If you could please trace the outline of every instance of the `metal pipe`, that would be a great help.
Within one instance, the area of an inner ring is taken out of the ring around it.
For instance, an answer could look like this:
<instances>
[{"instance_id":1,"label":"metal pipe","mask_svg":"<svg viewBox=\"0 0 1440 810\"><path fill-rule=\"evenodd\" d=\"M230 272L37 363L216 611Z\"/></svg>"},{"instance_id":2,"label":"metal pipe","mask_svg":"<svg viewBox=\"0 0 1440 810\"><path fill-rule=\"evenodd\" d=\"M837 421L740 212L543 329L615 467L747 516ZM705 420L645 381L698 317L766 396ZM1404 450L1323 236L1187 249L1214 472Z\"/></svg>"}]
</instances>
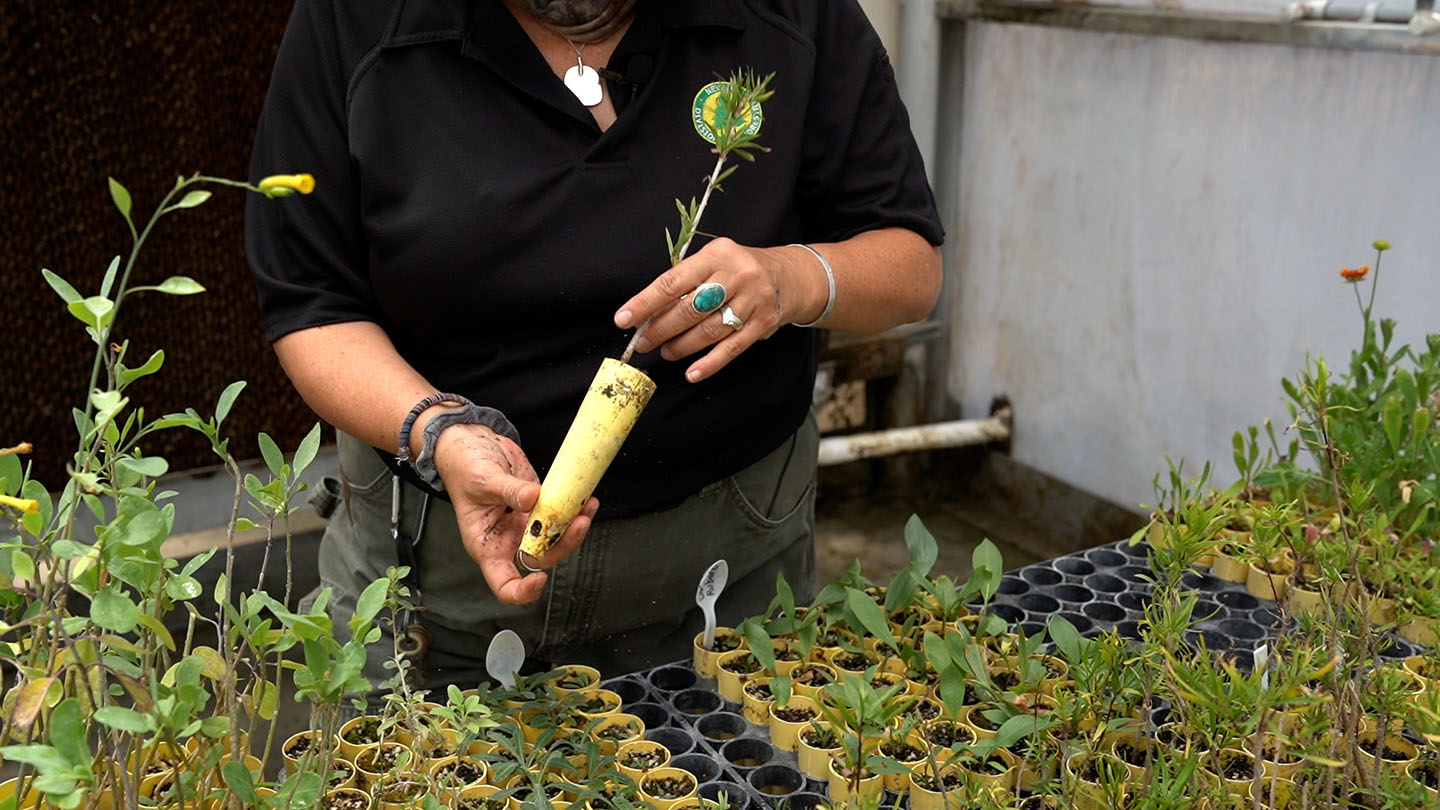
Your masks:
<instances>
[{"instance_id":1,"label":"metal pipe","mask_svg":"<svg viewBox=\"0 0 1440 810\"><path fill-rule=\"evenodd\" d=\"M932 184L935 180L936 154L938 131L940 44L940 22L937 12L937 0L900 0L900 15L897 80L901 96L907 108L913 133Z\"/></svg>"},{"instance_id":2,"label":"metal pipe","mask_svg":"<svg viewBox=\"0 0 1440 810\"><path fill-rule=\"evenodd\" d=\"M1008 441L1011 436L1011 420L1007 409L987 418L945 422L823 438L819 443L819 466L830 466L857 460L887 456L908 452L988 444Z\"/></svg>"}]
</instances>

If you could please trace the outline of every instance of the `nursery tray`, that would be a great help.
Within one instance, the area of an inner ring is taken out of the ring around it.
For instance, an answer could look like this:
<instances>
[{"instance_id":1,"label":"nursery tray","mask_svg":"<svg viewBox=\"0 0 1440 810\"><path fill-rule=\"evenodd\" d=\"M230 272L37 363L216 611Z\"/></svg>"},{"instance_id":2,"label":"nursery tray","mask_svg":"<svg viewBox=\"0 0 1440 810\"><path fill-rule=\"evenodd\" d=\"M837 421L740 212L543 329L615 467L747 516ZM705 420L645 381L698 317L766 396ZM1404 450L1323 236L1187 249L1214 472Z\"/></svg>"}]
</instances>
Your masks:
<instances>
[{"instance_id":1,"label":"nursery tray","mask_svg":"<svg viewBox=\"0 0 1440 810\"><path fill-rule=\"evenodd\" d=\"M606 680L601 685L622 695L626 710L644 720L647 738L665 745L672 755L672 765L696 774L701 795L711 799L724 790L734 810L773 810L783 801L788 810L807 810L826 800L827 787L824 781L807 778L798 768L797 755L771 745L767 728L745 721L738 704L720 697L715 679L699 676L688 659ZM1147 544L1122 540L1006 572L988 610L1032 636L1042 631L1054 614L1063 616L1089 638L1115 629L1125 638L1139 639L1139 623L1152 592ZM1230 657L1243 669L1252 666L1255 647L1279 636L1288 629L1275 602L1253 597L1243 586L1211 576L1205 568L1193 568L1181 582L1199 596L1194 615L1200 620L1189 637L1191 643ZM1419 652L1417 647L1391 633L1391 644L1381 655L1399 660ZM886 791L884 807L909 807L904 797Z\"/></svg>"}]
</instances>

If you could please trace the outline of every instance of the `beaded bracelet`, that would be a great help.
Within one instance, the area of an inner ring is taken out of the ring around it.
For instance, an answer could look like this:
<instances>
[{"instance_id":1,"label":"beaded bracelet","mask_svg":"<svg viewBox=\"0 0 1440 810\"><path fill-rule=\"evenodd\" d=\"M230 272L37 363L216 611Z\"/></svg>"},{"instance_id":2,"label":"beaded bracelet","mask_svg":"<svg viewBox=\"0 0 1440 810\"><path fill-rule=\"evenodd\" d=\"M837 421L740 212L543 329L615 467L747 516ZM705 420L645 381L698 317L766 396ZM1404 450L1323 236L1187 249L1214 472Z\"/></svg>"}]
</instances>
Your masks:
<instances>
[{"instance_id":1,"label":"beaded bracelet","mask_svg":"<svg viewBox=\"0 0 1440 810\"><path fill-rule=\"evenodd\" d=\"M402 423L398 438L397 461L401 463L408 463L410 459L410 434L414 424L420 414L434 405L447 402L463 405L472 405L471 401L460 395L449 393L436 393L428 396L419 401L409 412Z\"/></svg>"},{"instance_id":2,"label":"beaded bracelet","mask_svg":"<svg viewBox=\"0 0 1440 810\"><path fill-rule=\"evenodd\" d=\"M793 325L803 328L808 328L817 326L825 320L831 313L836 301L836 282L833 269L825 257L818 251L809 245L800 243L792 243L787 247L797 247L805 249L818 259L827 277L828 289L828 295L826 305L819 317L809 323Z\"/></svg>"}]
</instances>

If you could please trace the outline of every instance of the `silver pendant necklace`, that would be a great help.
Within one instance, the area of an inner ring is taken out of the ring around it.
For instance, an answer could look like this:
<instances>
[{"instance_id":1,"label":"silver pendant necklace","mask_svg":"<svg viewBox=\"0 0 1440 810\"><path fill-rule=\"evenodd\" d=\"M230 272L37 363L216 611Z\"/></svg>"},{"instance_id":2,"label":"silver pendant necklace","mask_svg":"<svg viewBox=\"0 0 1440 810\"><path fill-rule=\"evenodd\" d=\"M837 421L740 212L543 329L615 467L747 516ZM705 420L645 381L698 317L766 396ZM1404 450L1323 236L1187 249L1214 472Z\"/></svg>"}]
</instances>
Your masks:
<instances>
[{"instance_id":1,"label":"silver pendant necklace","mask_svg":"<svg viewBox=\"0 0 1440 810\"><path fill-rule=\"evenodd\" d=\"M577 48L574 42L567 39L572 48L576 50L577 63L567 70L563 78L563 83L582 105L588 108L598 105L603 100L603 90L598 72L583 63L583 44Z\"/></svg>"}]
</instances>

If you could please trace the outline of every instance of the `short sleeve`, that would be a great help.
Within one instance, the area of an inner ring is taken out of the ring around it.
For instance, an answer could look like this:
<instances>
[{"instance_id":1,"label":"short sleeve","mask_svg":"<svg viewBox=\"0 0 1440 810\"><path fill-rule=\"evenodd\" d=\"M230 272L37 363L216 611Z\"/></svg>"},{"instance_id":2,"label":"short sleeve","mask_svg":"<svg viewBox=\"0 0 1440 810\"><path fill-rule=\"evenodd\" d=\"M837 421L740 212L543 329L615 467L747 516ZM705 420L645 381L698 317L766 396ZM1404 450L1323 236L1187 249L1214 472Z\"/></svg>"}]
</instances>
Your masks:
<instances>
[{"instance_id":1,"label":"short sleeve","mask_svg":"<svg viewBox=\"0 0 1440 810\"><path fill-rule=\"evenodd\" d=\"M878 227L904 227L916 232L934 245L942 244L944 236L932 192L884 46L855 2L826 2L815 23L816 75L808 104L804 156L798 188L799 200L807 231L813 238L839 241Z\"/></svg>"},{"instance_id":2,"label":"short sleeve","mask_svg":"<svg viewBox=\"0 0 1440 810\"><path fill-rule=\"evenodd\" d=\"M256 281L259 305L270 341L302 328L333 323L379 319L368 276L367 256L360 214L358 173L348 147L346 106L349 85L370 46L358 20L345 20L343 27L330 0L297 0L281 44L254 142L251 163L252 183L267 175L309 173L315 177L314 193L274 199L252 194L246 205L246 255Z\"/></svg>"}]
</instances>

